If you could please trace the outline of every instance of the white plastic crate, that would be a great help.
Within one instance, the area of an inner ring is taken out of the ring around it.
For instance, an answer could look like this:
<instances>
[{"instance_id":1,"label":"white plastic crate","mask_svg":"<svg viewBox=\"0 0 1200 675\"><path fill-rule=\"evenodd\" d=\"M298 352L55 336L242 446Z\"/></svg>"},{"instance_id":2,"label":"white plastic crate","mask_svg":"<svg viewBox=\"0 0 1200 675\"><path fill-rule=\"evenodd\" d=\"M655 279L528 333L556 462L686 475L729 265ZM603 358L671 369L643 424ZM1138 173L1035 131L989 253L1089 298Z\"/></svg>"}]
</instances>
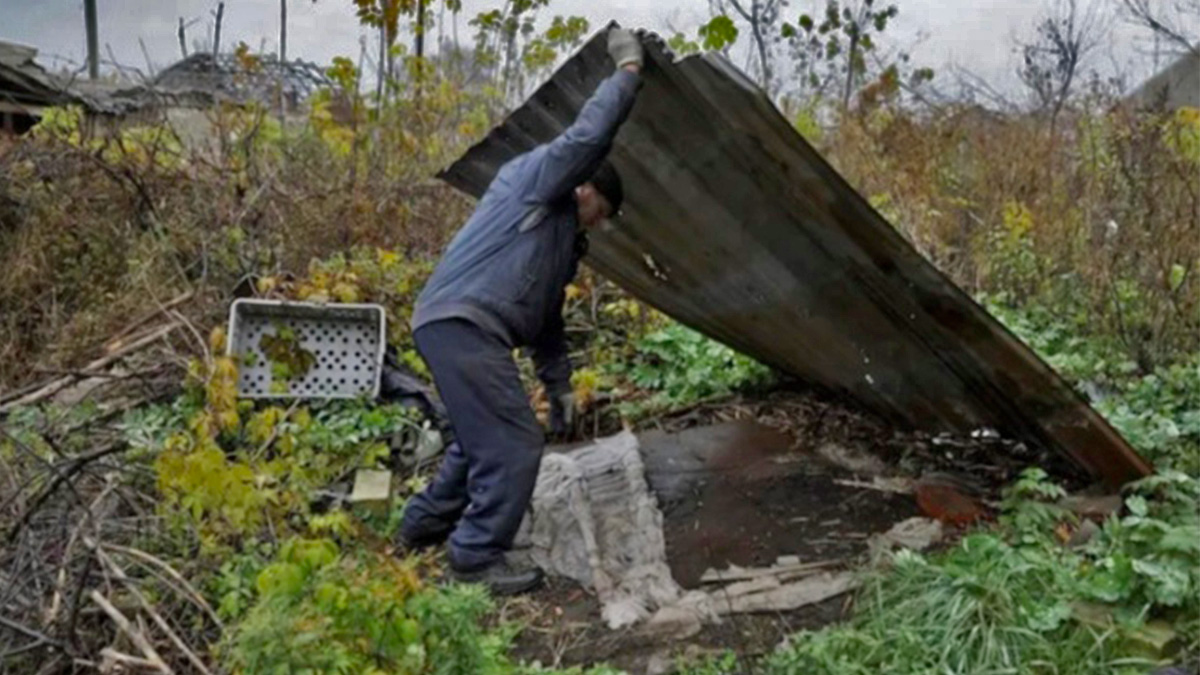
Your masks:
<instances>
[{"instance_id":1,"label":"white plastic crate","mask_svg":"<svg viewBox=\"0 0 1200 675\"><path fill-rule=\"evenodd\" d=\"M283 399L376 397L379 391L385 343L386 320L383 307L373 304L323 304L266 300L239 299L230 308L228 353L239 364L238 390L239 397ZM284 339L289 361L300 362L290 366L303 371L277 383L275 376L276 364L264 350L272 343L268 337Z\"/></svg>"}]
</instances>

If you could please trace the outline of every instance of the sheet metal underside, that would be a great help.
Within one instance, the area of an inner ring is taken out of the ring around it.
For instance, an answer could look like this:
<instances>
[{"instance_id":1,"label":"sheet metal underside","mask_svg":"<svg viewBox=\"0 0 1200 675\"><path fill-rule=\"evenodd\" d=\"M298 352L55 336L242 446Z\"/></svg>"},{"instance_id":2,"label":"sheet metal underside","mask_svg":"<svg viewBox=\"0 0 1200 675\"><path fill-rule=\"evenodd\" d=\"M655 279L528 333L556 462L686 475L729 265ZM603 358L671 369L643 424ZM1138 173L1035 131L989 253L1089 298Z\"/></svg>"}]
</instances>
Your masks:
<instances>
[{"instance_id":1,"label":"sheet metal underside","mask_svg":"<svg viewBox=\"0 0 1200 675\"><path fill-rule=\"evenodd\" d=\"M724 58L711 54L676 60L656 36L649 35L643 88L633 112L619 134L610 158L624 180L626 199L618 224L592 233L588 262L627 291L687 325L808 382L853 399L896 424L919 429L965 433L991 427L1007 437L1058 450L1112 486L1147 474L1152 468L1050 368L927 261L809 146L758 88ZM612 68L601 31L519 109L441 175L448 183L478 198L504 162L561 132Z\"/></svg>"}]
</instances>

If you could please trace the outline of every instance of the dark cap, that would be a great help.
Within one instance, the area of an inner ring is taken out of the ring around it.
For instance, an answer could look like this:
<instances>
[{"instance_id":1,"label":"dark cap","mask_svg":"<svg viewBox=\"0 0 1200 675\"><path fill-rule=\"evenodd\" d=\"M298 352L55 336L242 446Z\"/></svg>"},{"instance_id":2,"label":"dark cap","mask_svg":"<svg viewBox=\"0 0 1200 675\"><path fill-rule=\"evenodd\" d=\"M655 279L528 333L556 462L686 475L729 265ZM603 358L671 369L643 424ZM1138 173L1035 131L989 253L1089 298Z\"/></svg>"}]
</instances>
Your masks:
<instances>
[{"instance_id":1,"label":"dark cap","mask_svg":"<svg viewBox=\"0 0 1200 675\"><path fill-rule=\"evenodd\" d=\"M623 202L623 186L619 175L608 161L604 161L587 182L591 183L599 193L603 195L612 207L612 216L618 214Z\"/></svg>"}]
</instances>

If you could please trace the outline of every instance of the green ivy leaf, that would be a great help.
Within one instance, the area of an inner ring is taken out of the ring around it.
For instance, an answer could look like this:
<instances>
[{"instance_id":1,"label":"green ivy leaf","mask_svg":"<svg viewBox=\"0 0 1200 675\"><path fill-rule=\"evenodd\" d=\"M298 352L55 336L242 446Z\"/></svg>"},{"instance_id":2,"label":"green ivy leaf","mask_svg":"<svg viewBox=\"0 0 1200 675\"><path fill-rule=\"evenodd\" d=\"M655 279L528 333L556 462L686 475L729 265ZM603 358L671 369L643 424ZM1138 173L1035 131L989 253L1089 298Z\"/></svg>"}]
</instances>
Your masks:
<instances>
[{"instance_id":1,"label":"green ivy leaf","mask_svg":"<svg viewBox=\"0 0 1200 675\"><path fill-rule=\"evenodd\" d=\"M704 49L712 51L718 51L734 44L738 38L739 32L732 19L725 15L718 15L699 29L698 33L701 38Z\"/></svg>"},{"instance_id":2,"label":"green ivy leaf","mask_svg":"<svg viewBox=\"0 0 1200 675\"><path fill-rule=\"evenodd\" d=\"M1106 602L1116 602L1128 597L1132 590L1135 576L1132 564L1128 558L1122 554L1117 554L1103 561L1106 566L1084 580L1084 590L1094 598Z\"/></svg>"},{"instance_id":3,"label":"green ivy leaf","mask_svg":"<svg viewBox=\"0 0 1200 675\"><path fill-rule=\"evenodd\" d=\"M1188 589L1190 585L1187 571L1176 566L1164 564L1146 560L1134 560L1132 569L1139 574L1151 580L1154 599L1161 604L1174 607L1182 604L1187 597Z\"/></svg>"}]
</instances>

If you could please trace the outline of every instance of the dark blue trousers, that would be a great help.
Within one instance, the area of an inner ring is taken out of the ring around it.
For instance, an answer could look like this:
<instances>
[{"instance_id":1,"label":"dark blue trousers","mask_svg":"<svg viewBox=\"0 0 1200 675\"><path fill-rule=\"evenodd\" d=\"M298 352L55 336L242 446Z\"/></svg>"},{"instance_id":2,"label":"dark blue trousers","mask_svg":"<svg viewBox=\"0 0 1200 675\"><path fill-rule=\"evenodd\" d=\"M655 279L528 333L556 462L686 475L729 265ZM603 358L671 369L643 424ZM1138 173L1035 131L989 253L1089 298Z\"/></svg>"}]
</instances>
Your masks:
<instances>
[{"instance_id":1,"label":"dark blue trousers","mask_svg":"<svg viewBox=\"0 0 1200 675\"><path fill-rule=\"evenodd\" d=\"M413 334L417 349L429 367L458 441L449 445L436 477L426 490L409 500L400 531L409 540L437 538L449 532L450 565L461 571L473 571L494 563L509 549L529 504L540 465L544 434L534 415L509 348L501 340L466 320L450 319L424 325Z\"/></svg>"}]
</instances>

